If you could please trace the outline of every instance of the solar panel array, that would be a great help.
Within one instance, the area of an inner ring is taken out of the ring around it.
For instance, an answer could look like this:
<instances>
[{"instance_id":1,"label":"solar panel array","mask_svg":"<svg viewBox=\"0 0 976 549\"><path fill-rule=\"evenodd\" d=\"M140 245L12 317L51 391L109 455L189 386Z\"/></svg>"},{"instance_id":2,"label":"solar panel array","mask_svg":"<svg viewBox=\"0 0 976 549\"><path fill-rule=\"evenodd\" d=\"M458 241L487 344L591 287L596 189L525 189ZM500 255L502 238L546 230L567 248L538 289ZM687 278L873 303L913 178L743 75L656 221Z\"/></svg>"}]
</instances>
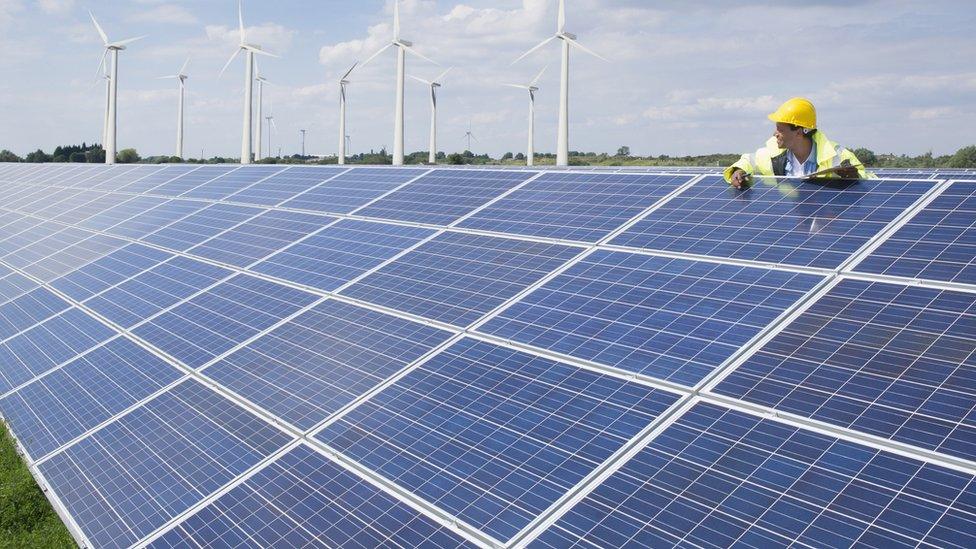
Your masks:
<instances>
[{"instance_id":1,"label":"solar panel array","mask_svg":"<svg viewBox=\"0 0 976 549\"><path fill-rule=\"evenodd\" d=\"M0 164L0 410L33 472L77 540L85 546L613 547L634 546L975 546L976 536L976 207L967 174L931 172L849 184L767 180L741 192L730 188L711 170L534 170L271 166L121 166Z\"/></svg>"}]
</instances>

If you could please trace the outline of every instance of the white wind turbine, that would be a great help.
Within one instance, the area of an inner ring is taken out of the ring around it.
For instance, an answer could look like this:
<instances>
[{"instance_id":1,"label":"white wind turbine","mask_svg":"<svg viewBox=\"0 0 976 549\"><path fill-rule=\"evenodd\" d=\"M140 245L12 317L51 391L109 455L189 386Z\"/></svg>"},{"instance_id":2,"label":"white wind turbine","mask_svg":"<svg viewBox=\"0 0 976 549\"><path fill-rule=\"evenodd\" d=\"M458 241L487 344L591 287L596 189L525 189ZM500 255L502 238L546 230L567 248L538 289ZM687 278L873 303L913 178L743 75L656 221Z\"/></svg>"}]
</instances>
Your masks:
<instances>
[{"instance_id":1,"label":"white wind turbine","mask_svg":"<svg viewBox=\"0 0 976 549\"><path fill-rule=\"evenodd\" d=\"M111 53L111 71L108 77L108 92L107 111L103 143L106 164L114 164L116 159L117 139L117 111L118 57L119 51L126 49L126 45L146 37L144 36L137 37L115 42L110 42L108 37L91 12L88 12L103 42L105 50L101 59L99 73L105 65L106 57Z\"/></svg>"},{"instance_id":2,"label":"white wind turbine","mask_svg":"<svg viewBox=\"0 0 976 549\"><path fill-rule=\"evenodd\" d=\"M102 75L98 78L105 81L105 103L103 119L103 130L101 140L103 150L106 144L109 121L109 112L111 93L111 78L108 71L108 66L103 64L102 68ZM93 83L93 87L99 83L97 79L94 85Z\"/></svg>"},{"instance_id":3,"label":"white wind turbine","mask_svg":"<svg viewBox=\"0 0 976 549\"><path fill-rule=\"evenodd\" d=\"M268 123L268 157L271 157L273 155L272 150L272 132L277 133L277 128L276 124L274 120L273 107L273 99L271 99L269 107L269 114L265 118ZM259 123L260 125L260 118Z\"/></svg>"},{"instance_id":4,"label":"white wind turbine","mask_svg":"<svg viewBox=\"0 0 976 549\"><path fill-rule=\"evenodd\" d=\"M238 47L219 73L222 75L242 50L245 52L245 74L243 127L241 164L250 164L252 160L253 98L254 63L254 54L278 57L262 50L260 45L246 43L246 33L243 20L243 13L242 0L239 0L239 24L240 42Z\"/></svg>"},{"instance_id":5,"label":"white wind turbine","mask_svg":"<svg viewBox=\"0 0 976 549\"><path fill-rule=\"evenodd\" d=\"M258 84L257 117L258 123L256 126L256 134L254 142L256 143L257 149L255 152L255 159L259 161L262 157L262 137L263 103L263 89L265 84L273 85L270 81L261 75L256 59L255 62L255 68L256 80ZM268 156L272 155L269 147Z\"/></svg>"},{"instance_id":6,"label":"white wind turbine","mask_svg":"<svg viewBox=\"0 0 976 549\"><path fill-rule=\"evenodd\" d=\"M579 43L576 35L565 32L565 0L558 0L557 32L552 36L526 52L512 63L514 64L552 41L557 39L562 41L561 70L561 80L559 114L557 144L557 166L568 166L569 116L569 57L570 45L605 61L605 58L586 48Z\"/></svg>"},{"instance_id":7,"label":"white wind turbine","mask_svg":"<svg viewBox=\"0 0 976 549\"><path fill-rule=\"evenodd\" d=\"M471 153L471 140L473 139L477 142L479 141L472 132L471 126L471 122L469 119L468 129L464 137L467 141L467 151Z\"/></svg>"},{"instance_id":8,"label":"white wind turbine","mask_svg":"<svg viewBox=\"0 0 976 549\"><path fill-rule=\"evenodd\" d=\"M535 93L538 89L537 84L545 72L548 67L544 67L528 85L510 84L503 84L506 86L527 90L529 97L529 120L528 139L526 159L526 166L534 166L534 133L535 111Z\"/></svg>"},{"instance_id":9,"label":"white wind turbine","mask_svg":"<svg viewBox=\"0 0 976 549\"><path fill-rule=\"evenodd\" d=\"M370 57L362 65L367 64L381 53L391 47L395 47L397 51L395 115L394 128L394 144L392 165L403 165L404 161L404 91L405 69L405 56L407 52L436 65L437 63L414 50L412 42L400 38L399 0L394 0L394 33L393 40Z\"/></svg>"},{"instance_id":10,"label":"white wind turbine","mask_svg":"<svg viewBox=\"0 0 976 549\"><path fill-rule=\"evenodd\" d=\"M347 79L358 65L358 61L339 79L339 98L340 102L339 109L339 151L337 161L339 165L344 165L346 158L346 141L348 137L346 134L346 87L351 82Z\"/></svg>"},{"instance_id":11,"label":"white wind turbine","mask_svg":"<svg viewBox=\"0 0 976 549\"><path fill-rule=\"evenodd\" d=\"M184 124L185 88L185 82L188 77L185 73L190 59L188 58L180 69L176 75L159 77L159 79L174 79L178 80L179 86L179 99L177 129L176 156L183 159Z\"/></svg>"},{"instance_id":12,"label":"white wind turbine","mask_svg":"<svg viewBox=\"0 0 976 549\"><path fill-rule=\"evenodd\" d=\"M436 160L437 142L436 137L437 115L437 100L436 89L442 86L441 82L444 78L453 68L448 68L434 79L429 81L410 75L411 78L421 83L428 85L430 89L431 113L430 133L429 142L429 153L428 164L436 164Z\"/></svg>"}]
</instances>

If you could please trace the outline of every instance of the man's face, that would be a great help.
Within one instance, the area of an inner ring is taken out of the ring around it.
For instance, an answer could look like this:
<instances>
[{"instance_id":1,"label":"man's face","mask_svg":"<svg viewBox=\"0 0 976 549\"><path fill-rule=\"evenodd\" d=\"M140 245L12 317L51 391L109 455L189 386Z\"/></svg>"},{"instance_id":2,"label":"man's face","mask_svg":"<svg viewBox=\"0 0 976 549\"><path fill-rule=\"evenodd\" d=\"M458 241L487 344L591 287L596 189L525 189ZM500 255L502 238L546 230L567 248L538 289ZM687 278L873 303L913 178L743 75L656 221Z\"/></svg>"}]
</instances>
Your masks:
<instances>
[{"instance_id":1,"label":"man's face","mask_svg":"<svg viewBox=\"0 0 976 549\"><path fill-rule=\"evenodd\" d=\"M782 149L783 148L792 149L795 144L803 137L803 129L799 128L793 129L790 124L780 123L776 123L774 133L777 142L777 146Z\"/></svg>"}]
</instances>

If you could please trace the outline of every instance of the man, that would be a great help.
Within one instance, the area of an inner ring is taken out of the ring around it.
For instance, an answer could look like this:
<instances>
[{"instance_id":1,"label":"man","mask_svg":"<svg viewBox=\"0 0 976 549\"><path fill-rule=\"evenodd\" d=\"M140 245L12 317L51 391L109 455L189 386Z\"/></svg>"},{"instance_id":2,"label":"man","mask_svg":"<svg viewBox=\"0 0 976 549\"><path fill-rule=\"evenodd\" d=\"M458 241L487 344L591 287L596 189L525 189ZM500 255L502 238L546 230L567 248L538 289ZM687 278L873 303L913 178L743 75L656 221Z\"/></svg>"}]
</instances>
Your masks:
<instances>
[{"instance_id":1,"label":"man","mask_svg":"<svg viewBox=\"0 0 976 549\"><path fill-rule=\"evenodd\" d=\"M838 177L846 179L866 178L871 176L852 152L831 141L817 129L816 109L808 99L797 97L786 102L767 117L776 124L773 137L768 140L764 148L759 149L755 154L744 154L739 161L725 170L725 180L738 190L747 185L751 175L803 177L827 169L837 169L828 177Z\"/></svg>"}]
</instances>

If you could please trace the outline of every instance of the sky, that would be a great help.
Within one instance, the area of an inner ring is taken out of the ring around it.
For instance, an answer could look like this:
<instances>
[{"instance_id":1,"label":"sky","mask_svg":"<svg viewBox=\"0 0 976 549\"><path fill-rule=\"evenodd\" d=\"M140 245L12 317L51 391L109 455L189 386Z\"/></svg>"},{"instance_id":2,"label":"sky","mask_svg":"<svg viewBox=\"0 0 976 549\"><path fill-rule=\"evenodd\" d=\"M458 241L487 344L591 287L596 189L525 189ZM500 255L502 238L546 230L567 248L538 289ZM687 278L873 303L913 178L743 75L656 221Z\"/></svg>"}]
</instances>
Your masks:
<instances>
[{"instance_id":1,"label":"sky","mask_svg":"<svg viewBox=\"0 0 976 549\"><path fill-rule=\"evenodd\" d=\"M827 0L729 1L567 0L567 30L607 62L575 49L571 55L571 150L614 153L622 145L641 155L679 155L753 151L772 133L766 115L791 96L807 96L817 105L821 130L844 145L900 154L946 154L976 142L976 3L971 0ZM245 66L239 57L220 79L217 74L238 44L236 0L0 0L0 147L21 154L62 144L98 141L101 137L105 91L96 74L103 47L87 11L92 10L112 41L147 34L119 56L119 148L136 148L143 156L175 153L177 82L156 77L174 74L188 57L186 156L239 156ZM402 36L439 65L408 56L407 73L427 80L452 66L439 93L439 150L450 152L466 149L465 133L471 125L473 152L497 155L526 149L528 94L501 84L525 83L546 66L537 97L536 150L554 153L559 85L559 46L553 42L514 65L515 58L555 32L557 0L402 0ZM248 40L282 57L258 59L261 73L275 85L266 88L265 113L272 109L278 131L271 135L273 149L289 155L301 150L300 129L306 129L308 154L333 155L338 147L338 78L355 62L364 60L392 39L392 0L244 0ZM394 52L388 51L353 73L348 93L347 131L353 152L393 148ZM430 93L422 83L406 81L406 151L427 150Z\"/></svg>"}]
</instances>

